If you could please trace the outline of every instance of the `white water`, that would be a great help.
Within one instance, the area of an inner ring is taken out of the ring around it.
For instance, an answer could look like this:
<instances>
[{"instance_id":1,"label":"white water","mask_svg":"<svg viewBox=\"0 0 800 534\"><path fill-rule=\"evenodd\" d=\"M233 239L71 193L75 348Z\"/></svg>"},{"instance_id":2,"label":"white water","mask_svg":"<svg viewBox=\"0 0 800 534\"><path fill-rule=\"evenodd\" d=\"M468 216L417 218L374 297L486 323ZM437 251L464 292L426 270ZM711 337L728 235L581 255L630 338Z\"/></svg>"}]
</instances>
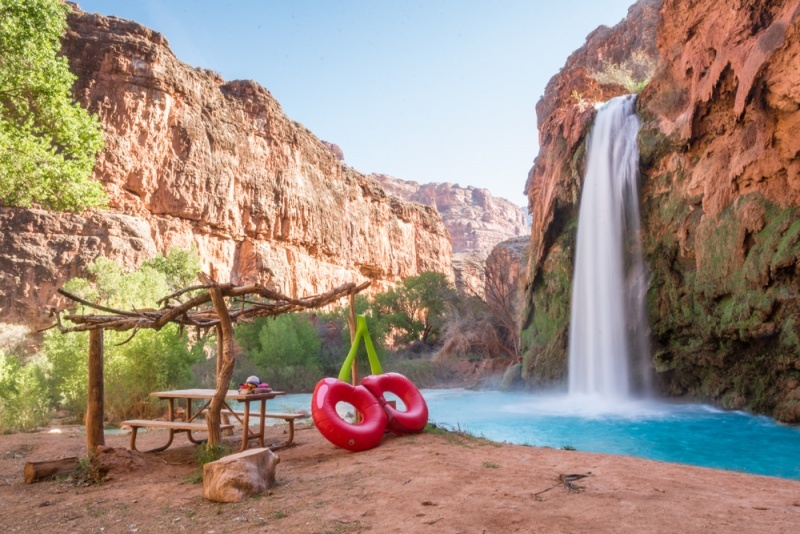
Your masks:
<instances>
[{"instance_id":1,"label":"white water","mask_svg":"<svg viewBox=\"0 0 800 534\"><path fill-rule=\"evenodd\" d=\"M629 95L612 99L598 111L588 142L587 168L580 205L575 267L572 292L569 350L569 395L588 395L609 400L621 400L649 390L649 333L645 304L647 273L641 253L638 188L638 152L637 137L639 125L635 112L635 96Z\"/></svg>"}]
</instances>

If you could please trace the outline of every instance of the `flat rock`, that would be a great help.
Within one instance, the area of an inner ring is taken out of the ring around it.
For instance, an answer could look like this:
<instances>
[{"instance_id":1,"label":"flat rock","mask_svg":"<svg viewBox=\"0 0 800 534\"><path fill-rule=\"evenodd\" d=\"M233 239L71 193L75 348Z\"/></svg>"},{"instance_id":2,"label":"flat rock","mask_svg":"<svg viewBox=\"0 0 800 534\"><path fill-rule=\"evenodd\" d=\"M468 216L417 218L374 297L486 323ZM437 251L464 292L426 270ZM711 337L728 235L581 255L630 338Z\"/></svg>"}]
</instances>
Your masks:
<instances>
[{"instance_id":1,"label":"flat rock","mask_svg":"<svg viewBox=\"0 0 800 534\"><path fill-rule=\"evenodd\" d=\"M267 448L256 448L228 456L214 462L207 463L203 466L204 498L219 502L240 502L253 495L263 492L274 484L276 467L280 461L280 457Z\"/></svg>"}]
</instances>

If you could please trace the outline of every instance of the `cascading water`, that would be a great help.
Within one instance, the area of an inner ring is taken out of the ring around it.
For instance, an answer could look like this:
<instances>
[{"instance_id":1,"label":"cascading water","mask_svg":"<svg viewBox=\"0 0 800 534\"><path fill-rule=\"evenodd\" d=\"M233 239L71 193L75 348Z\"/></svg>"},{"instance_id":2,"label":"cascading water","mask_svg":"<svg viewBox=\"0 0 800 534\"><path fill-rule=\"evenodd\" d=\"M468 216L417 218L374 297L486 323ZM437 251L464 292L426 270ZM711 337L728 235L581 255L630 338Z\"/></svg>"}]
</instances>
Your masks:
<instances>
[{"instance_id":1,"label":"cascading water","mask_svg":"<svg viewBox=\"0 0 800 534\"><path fill-rule=\"evenodd\" d=\"M641 252L638 188L638 154L637 137L639 125L635 112L635 95L626 95L611 100L598 111L588 142L587 168L580 205L575 267L572 292L569 350L569 394L593 395L609 399L625 399L636 393L647 393L650 385L648 327L645 303L647 275Z\"/></svg>"}]
</instances>

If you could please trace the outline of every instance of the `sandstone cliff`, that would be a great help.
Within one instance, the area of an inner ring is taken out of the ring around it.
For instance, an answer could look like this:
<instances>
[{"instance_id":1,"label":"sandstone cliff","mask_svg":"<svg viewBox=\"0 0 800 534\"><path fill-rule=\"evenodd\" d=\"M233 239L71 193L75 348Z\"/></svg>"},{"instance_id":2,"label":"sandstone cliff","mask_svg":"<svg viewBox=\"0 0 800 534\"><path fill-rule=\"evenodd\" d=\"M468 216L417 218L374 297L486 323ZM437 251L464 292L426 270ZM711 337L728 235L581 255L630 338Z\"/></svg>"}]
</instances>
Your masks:
<instances>
[{"instance_id":1,"label":"sandstone cliff","mask_svg":"<svg viewBox=\"0 0 800 534\"><path fill-rule=\"evenodd\" d=\"M452 240L454 273L457 287L462 290L468 287L479 288L477 293L483 296L481 268L476 266L484 261L497 244L506 240L529 235L530 229L525 212L509 201L492 195L488 190L469 186L465 188L453 183L430 183L421 185L414 181L403 180L383 174L371 174L389 193L406 200L420 203L434 208L439 212Z\"/></svg>"},{"instance_id":2,"label":"sandstone cliff","mask_svg":"<svg viewBox=\"0 0 800 534\"><path fill-rule=\"evenodd\" d=\"M517 206L507 200L493 196L488 190L470 186L464 187L451 183L438 183L420 184L416 182L403 180L382 174L371 174L375 179L390 193L406 200L420 203L434 208L441 214L443 221L451 236L453 253L478 252L482 257L486 257L495 245L505 240L529 234L525 213Z\"/></svg>"},{"instance_id":3,"label":"sandstone cliff","mask_svg":"<svg viewBox=\"0 0 800 534\"><path fill-rule=\"evenodd\" d=\"M639 42L645 49L657 44L659 61L656 74L639 96L644 252L652 274L648 295L655 371L663 391L722 401L725 406L767 412L785 421L800 421L800 175L800 95L797 68L800 51L800 2L711 1L685 2L665 0L659 9L658 2L640 2L611 34L647 23ZM574 231L584 155L583 140L592 112L581 110L565 96L571 87L581 87L581 69L592 69L592 59L612 40L624 44L620 37L593 44L591 35L585 48L573 55L564 70L552 80L544 100L538 107L543 143L528 184L534 219L525 331L526 369L530 381L547 380L565 373L565 340ZM602 100L623 90L606 84L583 98ZM615 45L614 52L628 58L632 49Z\"/></svg>"},{"instance_id":4,"label":"sandstone cliff","mask_svg":"<svg viewBox=\"0 0 800 534\"><path fill-rule=\"evenodd\" d=\"M79 78L74 90L77 100L101 119L106 143L95 170L95 178L102 181L110 198L110 210L86 214L62 214L0 207L0 321L41 322L41 306L54 303L52 292L68 278L83 274L86 264L101 254L132 266L172 247L196 247L206 269L219 279L247 280L270 268L277 287L291 295L312 294L343 282L373 278L377 289L426 270L451 273L451 242L439 215L432 209L389 196L375 181L345 166L307 129L286 117L268 91L251 81L225 81L213 72L191 68L174 57L164 37L134 22L78 12L70 16L63 51Z\"/></svg>"}]
</instances>

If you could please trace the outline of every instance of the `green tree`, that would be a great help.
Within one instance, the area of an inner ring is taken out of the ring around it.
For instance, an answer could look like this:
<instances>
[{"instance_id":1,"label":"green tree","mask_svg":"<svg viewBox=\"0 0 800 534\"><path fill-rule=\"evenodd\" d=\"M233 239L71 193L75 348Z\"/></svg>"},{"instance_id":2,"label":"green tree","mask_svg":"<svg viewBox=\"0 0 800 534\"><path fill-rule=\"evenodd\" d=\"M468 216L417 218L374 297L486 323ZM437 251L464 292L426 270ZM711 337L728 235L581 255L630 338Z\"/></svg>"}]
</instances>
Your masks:
<instances>
[{"instance_id":1,"label":"green tree","mask_svg":"<svg viewBox=\"0 0 800 534\"><path fill-rule=\"evenodd\" d=\"M149 393L161 389L168 389L190 383L192 377L191 368L202 359L202 348L199 343L191 347L176 325L170 323L159 331L141 330L131 337L132 332L105 331L104 370L106 412L111 419L119 419L147 414L150 409ZM100 257L87 268L93 279L75 278L65 284L65 289L88 300L118 309L154 308L158 299L178 288L172 284L186 282L182 274L192 271L199 262L194 254L181 251L171 251L166 255L144 262L140 268L128 273L116 262ZM50 372L50 393L56 403L75 412L81 412L86 404L88 337L86 333L63 334L55 330L49 330L45 336L43 350ZM79 306L78 313L89 311Z\"/></svg>"},{"instance_id":2,"label":"green tree","mask_svg":"<svg viewBox=\"0 0 800 534\"><path fill-rule=\"evenodd\" d=\"M236 341L244 350L248 359L255 367L257 376L275 388L293 391L310 391L323 374L319 358L321 343L316 327L307 313L292 313L270 318L258 318L251 324L243 324L237 327L235 333Z\"/></svg>"},{"instance_id":3,"label":"green tree","mask_svg":"<svg viewBox=\"0 0 800 534\"><path fill-rule=\"evenodd\" d=\"M97 154L103 147L102 132L97 119L71 100L71 89L76 77L69 71L67 58L57 55L61 47L60 39L66 27L66 16L70 9L68 5L58 0L1 0L0 5L0 204L27 207L34 203L56 210L77 210L104 205L106 198L101 184L89 179Z\"/></svg>"},{"instance_id":4,"label":"green tree","mask_svg":"<svg viewBox=\"0 0 800 534\"><path fill-rule=\"evenodd\" d=\"M437 341L447 304L455 295L455 291L445 276L440 273L428 271L404 280L402 284L395 289L375 295L373 305L376 314L384 325L385 331L399 331L399 341L407 343L418 340L427 343Z\"/></svg>"}]
</instances>

